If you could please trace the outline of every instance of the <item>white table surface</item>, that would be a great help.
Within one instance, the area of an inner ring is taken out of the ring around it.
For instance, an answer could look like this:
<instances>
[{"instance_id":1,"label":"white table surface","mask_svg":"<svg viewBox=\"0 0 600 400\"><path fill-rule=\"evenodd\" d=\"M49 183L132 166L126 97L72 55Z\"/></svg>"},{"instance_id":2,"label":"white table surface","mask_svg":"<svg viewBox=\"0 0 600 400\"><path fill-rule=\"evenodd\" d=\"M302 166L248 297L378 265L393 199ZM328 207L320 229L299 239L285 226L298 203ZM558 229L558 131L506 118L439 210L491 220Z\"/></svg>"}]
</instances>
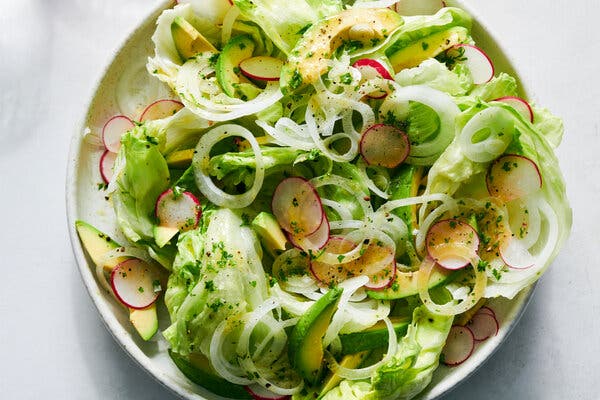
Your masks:
<instances>
[{"instance_id":1,"label":"white table surface","mask_svg":"<svg viewBox=\"0 0 600 400\"><path fill-rule=\"evenodd\" d=\"M130 360L104 327L80 279L68 239L65 212L64 186L69 142L84 112L83 107L112 52L156 1L144 0L0 0L0 208L5 225L0 234L0 399L171 399L176 398ZM600 294L597 288L600 277L598 257L600 212L600 81L600 36L598 32L599 0L556 1L540 0L469 0L501 39L535 94L534 99L564 117L566 134L559 153L575 215L571 238L547 274L541 280L532 302L515 330L490 361L446 399L598 399L597 387L600 374Z\"/></svg>"}]
</instances>

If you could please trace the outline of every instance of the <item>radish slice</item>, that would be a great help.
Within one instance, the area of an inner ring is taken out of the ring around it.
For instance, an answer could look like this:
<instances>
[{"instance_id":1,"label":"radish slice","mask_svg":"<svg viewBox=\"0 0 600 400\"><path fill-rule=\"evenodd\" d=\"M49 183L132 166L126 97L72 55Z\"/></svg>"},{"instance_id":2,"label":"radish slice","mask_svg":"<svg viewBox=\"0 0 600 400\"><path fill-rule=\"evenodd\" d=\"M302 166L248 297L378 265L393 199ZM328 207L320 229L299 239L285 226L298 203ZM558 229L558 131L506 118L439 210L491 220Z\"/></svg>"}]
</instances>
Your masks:
<instances>
[{"instance_id":1,"label":"radish slice","mask_svg":"<svg viewBox=\"0 0 600 400\"><path fill-rule=\"evenodd\" d=\"M264 81L276 81L280 79L281 72L283 65L283 61L277 58L266 56L257 56L259 57L254 57L243 60L239 65L239 67L242 73L249 78Z\"/></svg>"},{"instance_id":2,"label":"radish slice","mask_svg":"<svg viewBox=\"0 0 600 400\"><path fill-rule=\"evenodd\" d=\"M378 60L365 58L357 60L353 65L353 67L359 70L363 79L366 80L370 80L379 77L383 79L390 80L394 80L394 79L388 70ZM383 90L378 90L368 94L368 97L376 99L384 98L387 94L387 92Z\"/></svg>"},{"instance_id":3,"label":"radish slice","mask_svg":"<svg viewBox=\"0 0 600 400\"><path fill-rule=\"evenodd\" d=\"M400 164L408 157L410 150L409 140L407 134L398 128L391 125L379 124L372 126L363 133L360 142L360 152L362 156L369 165L374 165L389 168L395 168Z\"/></svg>"},{"instance_id":4,"label":"radish slice","mask_svg":"<svg viewBox=\"0 0 600 400\"><path fill-rule=\"evenodd\" d=\"M532 109L529 103L525 100L521 98L517 97L509 96L498 98L492 101L502 102L511 106L517 111L526 119L533 123L534 121L534 114Z\"/></svg>"},{"instance_id":5,"label":"radish slice","mask_svg":"<svg viewBox=\"0 0 600 400\"><path fill-rule=\"evenodd\" d=\"M399 0L395 5L395 11L399 14L404 16L425 15L435 14L436 12L445 7L445 2L438 0Z\"/></svg>"},{"instance_id":6,"label":"radish slice","mask_svg":"<svg viewBox=\"0 0 600 400\"><path fill-rule=\"evenodd\" d=\"M320 226L316 231L309 235L305 236L299 235L295 235L291 233L287 233L288 238L291 243L296 247L302 250L307 251L316 251L322 249L327 243L329 241L330 227L328 219L324 216Z\"/></svg>"},{"instance_id":7,"label":"radish slice","mask_svg":"<svg viewBox=\"0 0 600 400\"><path fill-rule=\"evenodd\" d=\"M388 286L392 282L396 272L396 264L393 250L385 246L381 246L377 240L374 240L364 245L364 251L360 257L354 260L343 263L343 259L340 259L340 264L330 264L316 260L312 260L311 265L311 271L317 280L326 285L338 283L356 276L364 275L369 277L369 282L364 286L371 289L382 289ZM351 241L341 237L331 237L325 248L327 252L340 255L348 252L357 246L356 244Z\"/></svg>"},{"instance_id":8,"label":"radish slice","mask_svg":"<svg viewBox=\"0 0 600 400\"><path fill-rule=\"evenodd\" d=\"M497 197L506 202L524 197L539 190L542 186L542 177L538 167L535 162L528 158L520 155L505 155L495 160L490 167L486 176L486 180L488 191L492 196Z\"/></svg>"},{"instance_id":9,"label":"radish slice","mask_svg":"<svg viewBox=\"0 0 600 400\"><path fill-rule=\"evenodd\" d=\"M468 359L473 352L475 343L473 332L468 327L460 326L453 326L450 330L446 343L442 351L444 364L451 366L456 366Z\"/></svg>"},{"instance_id":10,"label":"radish slice","mask_svg":"<svg viewBox=\"0 0 600 400\"><path fill-rule=\"evenodd\" d=\"M183 103L176 100L166 99L161 99L163 100L158 100L152 103L145 108L140 117L140 122L151 120L156 120L166 118L172 116L184 107Z\"/></svg>"},{"instance_id":11,"label":"radish slice","mask_svg":"<svg viewBox=\"0 0 600 400\"><path fill-rule=\"evenodd\" d=\"M113 270L111 274L111 286L118 300L128 307L135 309L142 309L147 307L154 303L158 297L160 291L159 276L156 270L152 266L141 260L136 258L130 258L117 265Z\"/></svg>"},{"instance_id":12,"label":"radish slice","mask_svg":"<svg viewBox=\"0 0 600 400\"><path fill-rule=\"evenodd\" d=\"M155 209L155 213L159 221L159 226L177 228L181 231L186 231L197 227L201 214L201 205L199 200L191 192L184 192L176 196L173 189L168 189L159 196L156 202Z\"/></svg>"},{"instance_id":13,"label":"radish slice","mask_svg":"<svg viewBox=\"0 0 600 400\"><path fill-rule=\"evenodd\" d=\"M99 166L101 176L103 180L106 184L110 183L113 176L114 169L114 165L116 160L117 154L109 151L110 150L105 150L100 159Z\"/></svg>"},{"instance_id":14,"label":"radish slice","mask_svg":"<svg viewBox=\"0 0 600 400\"><path fill-rule=\"evenodd\" d=\"M312 184L303 178L299 177L292 177L282 180L276 188L273 195L272 202L272 211L281 227L288 232L296 236L307 236L315 232L321 225L324 218L324 211L321 203L320 198Z\"/></svg>"},{"instance_id":15,"label":"radish slice","mask_svg":"<svg viewBox=\"0 0 600 400\"><path fill-rule=\"evenodd\" d=\"M491 314L487 312L482 312L478 311L472 318L467 327L471 330L474 340L480 342L485 340L497 334L499 329L499 324L495 317Z\"/></svg>"},{"instance_id":16,"label":"radish slice","mask_svg":"<svg viewBox=\"0 0 600 400\"><path fill-rule=\"evenodd\" d=\"M491 315L495 318L497 319L496 316L495 311L491 308L487 306L483 306L476 312L481 313L486 313Z\"/></svg>"},{"instance_id":17,"label":"radish slice","mask_svg":"<svg viewBox=\"0 0 600 400\"><path fill-rule=\"evenodd\" d=\"M444 268L453 270L460 269L470 264L471 260L477 253L479 242L479 238L477 233L472 226L468 224L455 219L449 219L440 221L433 225L429 230L426 237L427 251L430 257L437 263Z\"/></svg>"},{"instance_id":18,"label":"radish slice","mask_svg":"<svg viewBox=\"0 0 600 400\"><path fill-rule=\"evenodd\" d=\"M447 54L452 57L465 64L470 71L474 84L481 84L489 82L493 78L495 71L494 65L491 60L484 51L477 47L469 44L458 44L447 50Z\"/></svg>"},{"instance_id":19,"label":"radish slice","mask_svg":"<svg viewBox=\"0 0 600 400\"><path fill-rule=\"evenodd\" d=\"M514 238L510 238L501 245L499 250L500 256L506 265L514 269L528 269L535 265L535 259L519 240Z\"/></svg>"},{"instance_id":20,"label":"radish slice","mask_svg":"<svg viewBox=\"0 0 600 400\"><path fill-rule=\"evenodd\" d=\"M121 144L121 136L136 126L131 119L123 115L117 115L109 119L105 124L102 131L102 138L105 148L111 152L116 153L119 151Z\"/></svg>"},{"instance_id":21,"label":"radish slice","mask_svg":"<svg viewBox=\"0 0 600 400\"><path fill-rule=\"evenodd\" d=\"M253 384L244 387L249 394L256 400L281 400L290 399L292 396L284 395L280 395L270 391L266 389L258 384Z\"/></svg>"}]
</instances>

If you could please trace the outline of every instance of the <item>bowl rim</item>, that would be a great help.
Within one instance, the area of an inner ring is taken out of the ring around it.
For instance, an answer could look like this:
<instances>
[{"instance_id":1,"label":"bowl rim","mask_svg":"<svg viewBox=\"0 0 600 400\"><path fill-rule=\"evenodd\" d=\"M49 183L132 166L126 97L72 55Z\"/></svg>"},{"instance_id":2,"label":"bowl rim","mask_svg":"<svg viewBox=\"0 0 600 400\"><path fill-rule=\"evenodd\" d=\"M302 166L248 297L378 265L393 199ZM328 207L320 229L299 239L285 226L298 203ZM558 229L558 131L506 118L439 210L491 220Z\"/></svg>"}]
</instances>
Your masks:
<instances>
[{"instance_id":1,"label":"bowl rim","mask_svg":"<svg viewBox=\"0 0 600 400\"><path fill-rule=\"evenodd\" d=\"M176 4L173 0L162 0L136 21L137 23L113 49L104 66L100 70L87 100L82 107L81 115L70 140L65 187L65 200L68 231L72 249L80 275L85 285L88 294L101 317L102 322L114 339L130 358L156 381L174 394L186 399L206 399L202 394L185 388L150 360L148 356L139 348L127 330L120 324L108 303L101 294L99 286L89 264L75 227L77 216L77 190L76 177L78 173L79 155L84 142L83 132L95 100L115 60L128 46L151 18L155 20L163 10ZM429 400L439 399L455 389L470 378L477 370L483 366L504 343L523 315L531 300L537 283L519 293L522 303L519 309L512 315L508 326L503 331L497 344L474 366L446 382L443 389L432 397L425 397ZM487 35L495 45L497 52L503 56L504 62L511 70L512 75L517 79L521 92L531 98L529 87L521 79L521 75L493 30L490 29L485 19L470 6L466 5L463 0L447 0L448 5L460 7L473 17L474 25L485 30ZM205 393L210 391L201 388ZM215 398L223 398L216 395Z\"/></svg>"}]
</instances>

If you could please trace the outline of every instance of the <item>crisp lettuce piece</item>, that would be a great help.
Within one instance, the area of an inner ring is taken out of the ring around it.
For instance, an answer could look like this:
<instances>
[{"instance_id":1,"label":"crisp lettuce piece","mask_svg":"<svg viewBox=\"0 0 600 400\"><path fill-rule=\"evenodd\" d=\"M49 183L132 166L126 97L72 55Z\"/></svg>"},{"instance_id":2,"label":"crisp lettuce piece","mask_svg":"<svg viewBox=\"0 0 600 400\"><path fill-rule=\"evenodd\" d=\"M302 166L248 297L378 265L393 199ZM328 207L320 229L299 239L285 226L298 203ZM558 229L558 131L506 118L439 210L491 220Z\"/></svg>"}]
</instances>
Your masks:
<instances>
[{"instance_id":1,"label":"crisp lettuce piece","mask_svg":"<svg viewBox=\"0 0 600 400\"><path fill-rule=\"evenodd\" d=\"M114 179L116 189L112 196L117 218L117 223L127 239L133 242L153 243L154 209L156 200L161 193L169 187L170 175L166 161L160 151L156 138L146 134L145 130L139 126L122 136L122 145L115 166L116 175Z\"/></svg>"},{"instance_id":2,"label":"crisp lettuce piece","mask_svg":"<svg viewBox=\"0 0 600 400\"><path fill-rule=\"evenodd\" d=\"M371 384L366 381L355 381L343 380L339 385L324 395L321 400L374 400L376 399L373 394ZM301 397L292 397L293 400L303 399Z\"/></svg>"},{"instance_id":3,"label":"crisp lettuce piece","mask_svg":"<svg viewBox=\"0 0 600 400\"><path fill-rule=\"evenodd\" d=\"M489 101L508 96L518 96L516 79L508 74L503 72L492 78L489 82L476 86L469 94L470 97L485 101Z\"/></svg>"},{"instance_id":4,"label":"crisp lettuce piece","mask_svg":"<svg viewBox=\"0 0 600 400\"><path fill-rule=\"evenodd\" d=\"M564 127L562 119L552 114L548 109L536 106L532 106L534 114L534 129L544 136L553 148L557 148L561 143L564 132Z\"/></svg>"},{"instance_id":5,"label":"crisp lettuce piece","mask_svg":"<svg viewBox=\"0 0 600 400\"><path fill-rule=\"evenodd\" d=\"M267 284L261 261L262 252L259 243L252 230L244 224L241 218L230 209L218 209L208 216L206 230L202 238L196 237L201 233L194 233L183 235L178 244L179 252L174 264L174 277L170 279L166 296L172 324L164 331L164 335L170 344L173 351L184 356L194 352L200 352L210 359L210 342L213 334L219 324L226 320L232 323L228 338L230 345L235 341L239 334L239 325L234 325L245 313L254 310L267 299ZM231 351L234 346L225 346Z\"/></svg>"},{"instance_id":6,"label":"crisp lettuce piece","mask_svg":"<svg viewBox=\"0 0 600 400\"><path fill-rule=\"evenodd\" d=\"M440 355L453 322L453 317L436 315L428 311L424 305L414 309L412 322L409 326L406 336L399 342L399 351L390 362L379 367L376 374L372 379L372 386L375 397L382 400L391 399L400 400L412 398L422 391L431 381L433 373L438 366Z\"/></svg>"},{"instance_id":7,"label":"crisp lettuce piece","mask_svg":"<svg viewBox=\"0 0 600 400\"><path fill-rule=\"evenodd\" d=\"M401 70L395 77L396 82L403 86L420 85L425 85L437 90L443 91L454 96L463 95L470 91L473 86L473 81L469 72L464 66L457 64L451 71L444 64L435 59L428 59L421 63L418 67Z\"/></svg>"},{"instance_id":8,"label":"crisp lettuce piece","mask_svg":"<svg viewBox=\"0 0 600 400\"><path fill-rule=\"evenodd\" d=\"M342 1L338 0L299 0L292 3L282 0L234 0L234 4L239 8L243 16L258 24L277 47L288 55L296 43L301 37L305 29L318 20L342 11Z\"/></svg>"}]
</instances>

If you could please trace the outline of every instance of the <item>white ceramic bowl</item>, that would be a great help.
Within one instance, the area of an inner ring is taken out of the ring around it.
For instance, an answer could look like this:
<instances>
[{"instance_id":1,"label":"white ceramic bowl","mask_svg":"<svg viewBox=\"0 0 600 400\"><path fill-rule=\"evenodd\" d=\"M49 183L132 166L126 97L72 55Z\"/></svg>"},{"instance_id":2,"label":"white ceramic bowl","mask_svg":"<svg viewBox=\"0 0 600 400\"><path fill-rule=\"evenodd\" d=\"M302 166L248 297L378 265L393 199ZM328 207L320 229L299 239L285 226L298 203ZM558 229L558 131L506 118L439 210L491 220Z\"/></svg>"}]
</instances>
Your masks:
<instances>
[{"instance_id":1,"label":"white ceramic bowl","mask_svg":"<svg viewBox=\"0 0 600 400\"><path fill-rule=\"evenodd\" d=\"M167 343L159 333L148 343L140 339L130 323L126 312L98 283L95 277L93 264L84 252L74 227L74 222L79 219L86 220L124 243L115 225L112 209L97 186L102 180L97 166L102 150L98 143L83 138L89 127L92 132L100 132L103 124L112 115L122 113L136 118L149 101L160 97L164 89L155 83L145 71L145 62L148 55L152 54L153 48L150 38L154 28L156 19L162 10L172 5L172 1L165 1L149 14L124 42L107 67L94 92L82 122L71 143L66 188L67 213L72 245L83 281L106 326L123 349L147 372L165 386L185 399L210 400L224 399L188 381L171 361L167 353ZM452 369L441 365L434 375L433 381L419 398L430 400L439 398L468 377L501 345L522 314L534 289L529 288L510 301L503 299L495 299L489 302L496 311L500 326L498 335L480 344L472 356L464 363ZM494 36L483 27L482 19L471 9L460 2L451 0L446 2L460 7L471 13L475 21L472 34L478 45L484 49L495 63L496 70L510 73L518 79L519 75ZM140 88L137 100L124 102L115 95L120 89L120 85L129 85L130 89ZM160 330L166 329L170 321L165 308L159 310ZM526 87L520 82L521 95L526 96Z\"/></svg>"}]
</instances>

